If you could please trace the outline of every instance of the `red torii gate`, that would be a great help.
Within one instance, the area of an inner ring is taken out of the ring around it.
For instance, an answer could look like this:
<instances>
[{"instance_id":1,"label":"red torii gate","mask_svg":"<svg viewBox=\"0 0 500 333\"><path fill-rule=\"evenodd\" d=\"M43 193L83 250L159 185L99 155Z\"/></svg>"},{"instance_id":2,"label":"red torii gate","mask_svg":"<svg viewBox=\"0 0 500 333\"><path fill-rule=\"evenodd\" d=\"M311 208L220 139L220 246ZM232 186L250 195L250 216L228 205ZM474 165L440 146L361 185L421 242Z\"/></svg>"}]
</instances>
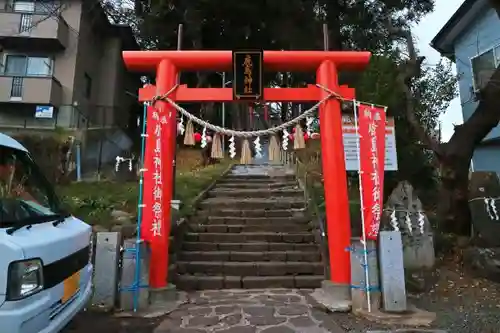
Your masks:
<instances>
[{"instance_id":1,"label":"red torii gate","mask_svg":"<svg viewBox=\"0 0 500 333\"><path fill-rule=\"evenodd\" d=\"M326 210L327 231L330 262L330 278L334 284L347 287L350 285L350 244L351 232L348 195L344 154L340 101L335 97L324 102L319 108L320 131ZM156 86L148 86L139 90L139 100L145 102L170 92L169 98L176 102L225 102L234 101L232 88L189 88L184 84L171 91L176 86L178 74L183 71L231 71L233 56L232 51L124 51L123 58L126 66L130 71L145 72L156 71ZM371 56L371 52L303 51L263 51L264 68L268 71L316 71L318 85L338 94L346 99L353 99L355 95L354 89L338 85L338 70L363 70L368 64ZM174 156L173 143L163 153L162 167L167 169L164 173L163 183L167 186L162 197L165 224L161 228L167 236L158 238L157 243L151 245L153 262L150 279L150 287L159 289L167 286L168 270L168 238L170 228L173 175L172 171ZM264 88L263 100L267 102L316 102L328 96L329 92L313 84L303 88ZM160 113L167 115L168 129L165 135L165 140L175 140L177 132L176 111L168 102L157 100L156 106Z\"/></svg>"}]
</instances>

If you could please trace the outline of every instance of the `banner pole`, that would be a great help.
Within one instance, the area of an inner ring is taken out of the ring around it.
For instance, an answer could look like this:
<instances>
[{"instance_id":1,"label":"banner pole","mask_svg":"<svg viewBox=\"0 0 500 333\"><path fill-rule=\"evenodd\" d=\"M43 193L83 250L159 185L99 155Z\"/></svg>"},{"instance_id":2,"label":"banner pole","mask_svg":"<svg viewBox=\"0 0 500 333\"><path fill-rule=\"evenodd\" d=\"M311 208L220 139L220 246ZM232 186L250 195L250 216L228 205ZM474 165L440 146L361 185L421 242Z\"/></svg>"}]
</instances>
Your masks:
<instances>
[{"instance_id":1,"label":"banner pole","mask_svg":"<svg viewBox=\"0 0 500 333\"><path fill-rule=\"evenodd\" d=\"M363 191L361 175L361 165L360 142L361 138L359 134L358 117L357 113L358 111L358 105L356 101L354 101L354 122L356 133L356 146L358 166L359 189L360 197L362 231L363 256L364 264L363 266L365 275L365 284L367 299L367 304L368 312L371 312L371 296L369 274L368 254L367 245L367 240L365 226L364 208Z\"/></svg>"},{"instance_id":2,"label":"banner pole","mask_svg":"<svg viewBox=\"0 0 500 333\"><path fill-rule=\"evenodd\" d=\"M134 281L131 287L131 291L133 292L133 311L137 312L139 305L139 292L142 287L140 275L141 269L141 246L143 242L141 233L143 214L144 207L143 203L144 183L144 171L145 173L144 165L146 134L146 123L148 103L144 102L143 105L143 111L141 137L141 146L139 162L137 166L139 169L139 187L137 213L136 239L134 251L136 263L134 271Z\"/></svg>"}]
</instances>

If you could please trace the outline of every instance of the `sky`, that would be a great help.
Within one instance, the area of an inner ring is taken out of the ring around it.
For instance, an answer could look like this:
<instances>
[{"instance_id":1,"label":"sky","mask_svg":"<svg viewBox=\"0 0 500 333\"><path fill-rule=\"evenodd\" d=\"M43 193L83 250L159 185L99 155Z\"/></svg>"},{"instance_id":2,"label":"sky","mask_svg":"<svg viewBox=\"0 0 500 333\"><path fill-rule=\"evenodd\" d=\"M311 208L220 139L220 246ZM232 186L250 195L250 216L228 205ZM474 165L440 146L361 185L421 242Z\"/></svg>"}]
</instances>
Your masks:
<instances>
[{"instance_id":1,"label":"sky","mask_svg":"<svg viewBox=\"0 0 500 333\"><path fill-rule=\"evenodd\" d=\"M433 38L463 2L463 0L435 0L435 11L427 16L413 29L413 33L416 39L418 49L422 55L426 57L426 64L430 65L438 63L440 59L440 54L430 46L430 43ZM453 133L453 124L461 124L463 121L461 110L460 101L458 97L452 101L449 107L440 119L442 123L442 141L447 141Z\"/></svg>"}]
</instances>

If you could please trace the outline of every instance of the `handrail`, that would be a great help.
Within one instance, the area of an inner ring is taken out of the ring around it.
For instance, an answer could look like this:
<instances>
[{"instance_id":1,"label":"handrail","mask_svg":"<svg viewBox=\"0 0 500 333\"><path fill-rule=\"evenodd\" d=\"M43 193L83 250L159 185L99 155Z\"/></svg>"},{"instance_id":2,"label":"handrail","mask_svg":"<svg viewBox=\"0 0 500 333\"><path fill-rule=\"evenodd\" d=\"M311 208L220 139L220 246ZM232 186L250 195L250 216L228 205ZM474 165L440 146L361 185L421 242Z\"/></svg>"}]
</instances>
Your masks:
<instances>
[{"instance_id":1,"label":"handrail","mask_svg":"<svg viewBox=\"0 0 500 333\"><path fill-rule=\"evenodd\" d=\"M281 155L283 164L295 167L295 175L299 183L302 182L301 186L304 192L304 198L308 208L315 217L314 221L319 229L320 233L322 257L324 263L325 273L325 277L329 279L330 269L329 264L328 237L325 226L326 218L325 214L319 210L320 203L312 186L314 186L310 180L312 174L322 176L318 173L313 171L307 171L303 162L292 152L288 152L284 151ZM303 172L299 172L302 166Z\"/></svg>"}]
</instances>

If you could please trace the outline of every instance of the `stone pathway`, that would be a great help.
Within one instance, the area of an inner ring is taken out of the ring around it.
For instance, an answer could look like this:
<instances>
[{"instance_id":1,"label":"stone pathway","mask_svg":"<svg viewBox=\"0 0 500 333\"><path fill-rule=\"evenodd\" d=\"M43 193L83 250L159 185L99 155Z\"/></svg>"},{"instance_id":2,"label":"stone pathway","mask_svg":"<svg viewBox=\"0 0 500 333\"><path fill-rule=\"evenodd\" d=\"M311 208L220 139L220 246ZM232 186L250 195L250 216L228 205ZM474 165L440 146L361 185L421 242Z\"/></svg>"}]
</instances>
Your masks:
<instances>
[{"instance_id":1,"label":"stone pathway","mask_svg":"<svg viewBox=\"0 0 500 333\"><path fill-rule=\"evenodd\" d=\"M345 333L345 331L332 320L330 316L323 311L314 307L309 295L313 290L281 289L265 289L261 290L230 290L193 292L188 294L188 302L173 312L155 329L154 333L206 333L210 332L225 333Z\"/></svg>"}]
</instances>

